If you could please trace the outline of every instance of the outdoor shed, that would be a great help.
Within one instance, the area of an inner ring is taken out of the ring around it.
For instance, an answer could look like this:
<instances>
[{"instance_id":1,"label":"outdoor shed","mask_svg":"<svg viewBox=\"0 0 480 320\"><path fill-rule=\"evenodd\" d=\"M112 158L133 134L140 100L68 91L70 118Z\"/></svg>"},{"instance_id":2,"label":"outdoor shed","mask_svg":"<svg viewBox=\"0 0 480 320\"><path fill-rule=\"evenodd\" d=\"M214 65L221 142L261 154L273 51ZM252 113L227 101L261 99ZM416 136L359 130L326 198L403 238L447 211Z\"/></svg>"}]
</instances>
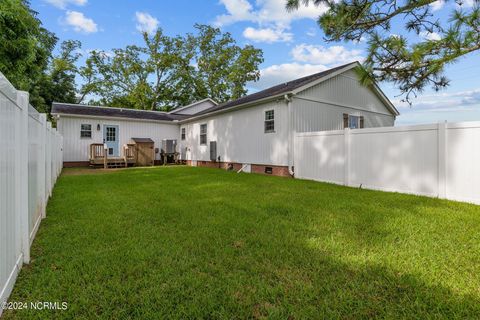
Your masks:
<instances>
[{"instance_id":1,"label":"outdoor shed","mask_svg":"<svg viewBox=\"0 0 480 320\"><path fill-rule=\"evenodd\" d=\"M132 138L136 146L135 151L136 149L136 166L153 166L155 157L154 141L149 138Z\"/></svg>"}]
</instances>

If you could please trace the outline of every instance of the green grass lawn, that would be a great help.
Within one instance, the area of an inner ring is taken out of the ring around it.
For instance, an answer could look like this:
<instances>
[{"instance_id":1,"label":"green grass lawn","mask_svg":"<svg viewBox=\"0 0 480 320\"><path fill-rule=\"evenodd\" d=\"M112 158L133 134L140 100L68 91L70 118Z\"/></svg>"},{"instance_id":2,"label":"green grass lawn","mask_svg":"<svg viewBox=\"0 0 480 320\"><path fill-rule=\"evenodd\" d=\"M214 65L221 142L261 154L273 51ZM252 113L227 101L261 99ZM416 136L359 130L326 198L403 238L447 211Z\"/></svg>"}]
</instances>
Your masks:
<instances>
[{"instance_id":1,"label":"green grass lawn","mask_svg":"<svg viewBox=\"0 0 480 320\"><path fill-rule=\"evenodd\" d=\"M144 169L131 169L102 174L62 175L49 202L47 219L43 221L32 249L32 263L22 269L10 301L67 301L67 311L5 311L5 319L54 318L72 319L179 318L239 319L248 318L300 319L324 318L328 319L387 318L480 318L480 207L472 205L414 196L355 189L322 183L259 175L234 173L216 169L181 167L164 167Z\"/></svg>"}]
</instances>

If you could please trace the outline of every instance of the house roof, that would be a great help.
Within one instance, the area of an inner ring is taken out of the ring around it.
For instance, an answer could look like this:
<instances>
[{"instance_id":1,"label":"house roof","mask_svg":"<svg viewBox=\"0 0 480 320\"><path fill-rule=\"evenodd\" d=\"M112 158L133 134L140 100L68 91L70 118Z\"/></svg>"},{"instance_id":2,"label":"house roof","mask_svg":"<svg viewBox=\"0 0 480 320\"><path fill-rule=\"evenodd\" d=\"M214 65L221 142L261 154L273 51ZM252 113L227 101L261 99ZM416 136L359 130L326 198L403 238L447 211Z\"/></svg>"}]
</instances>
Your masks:
<instances>
[{"instance_id":1,"label":"house roof","mask_svg":"<svg viewBox=\"0 0 480 320\"><path fill-rule=\"evenodd\" d=\"M53 102L52 109L52 114L66 114L117 117L165 121L176 121L187 120L191 118L203 117L212 113L227 111L234 108L248 105L288 94L295 94L330 78L338 74L356 67L361 66L359 62L352 62L324 71L283 83L229 102L224 103L217 105L216 102L208 98L194 103L167 113L165 112L128 109L105 107L94 107L85 105L58 103ZM175 112L208 100L212 101L216 105L191 115L187 115L175 114ZM377 85L373 85L372 88L375 92L394 115L399 115L398 111Z\"/></svg>"},{"instance_id":2,"label":"house roof","mask_svg":"<svg viewBox=\"0 0 480 320\"><path fill-rule=\"evenodd\" d=\"M192 116L197 116L206 114L217 111L226 110L242 105L248 104L271 97L291 93L296 90L309 85L317 81L325 78L339 71L348 67L354 67L360 64L357 62L352 62L314 74L300 78L274 86L247 96L215 106L198 113Z\"/></svg>"},{"instance_id":3,"label":"house roof","mask_svg":"<svg viewBox=\"0 0 480 320\"><path fill-rule=\"evenodd\" d=\"M53 102L51 114L87 115L88 116L113 117L145 120L166 121L182 120L188 117L186 116L171 114L165 112L142 110L121 108L103 107L75 104L61 103Z\"/></svg>"},{"instance_id":4,"label":"house roof","mask_svg":"<svg viewBox=\"0 0 480 320\"><path fill-rule=\"evenodd\" d=\"M167 112L170 114L174 114L179 113L179 112L193 107L205 102L209 102L213 105L215 106L219 104L211 98L206 98L198 101L197 101L185 106L176 108L171 111Z\"/></svg>"}]
</instances>

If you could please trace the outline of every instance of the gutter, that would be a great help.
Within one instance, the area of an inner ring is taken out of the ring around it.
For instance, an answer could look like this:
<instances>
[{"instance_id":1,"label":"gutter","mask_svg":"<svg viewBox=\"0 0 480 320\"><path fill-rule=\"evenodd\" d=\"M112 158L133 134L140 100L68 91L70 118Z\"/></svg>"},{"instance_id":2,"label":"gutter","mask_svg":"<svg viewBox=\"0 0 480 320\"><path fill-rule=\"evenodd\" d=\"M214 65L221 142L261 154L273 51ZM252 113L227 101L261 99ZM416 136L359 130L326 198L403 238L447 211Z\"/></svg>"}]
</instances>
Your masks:
<instances>
[{"instance_id":1,"label":"gutter","mask_svg":"<svg viewBox=\"0 0 480 320\"><path fill-rule=\"evenodd\" d=\"M291 176L294 176L294 144L293 146L294 141L292 121L293 117L292 106L291 106L293 94L286 94L285 93L284 98L287 104L288 116L288 171Z\"/></svg>"},{"instance_id":2,"label":"gutter","mask_svg":"<svg viewBox=\"0 0 480 320\"><path fill-rule=\"evenodd\" d=\"M123 121L146 122L156 123L171 124L179 124L179 119L167 120L144 119L140 118L123 117L107 116L85 115L80 114L76 114L62 113L55 112L50 114L57 119L61 117L83 118L103 120Z\"/></svg>"}]
</instances>

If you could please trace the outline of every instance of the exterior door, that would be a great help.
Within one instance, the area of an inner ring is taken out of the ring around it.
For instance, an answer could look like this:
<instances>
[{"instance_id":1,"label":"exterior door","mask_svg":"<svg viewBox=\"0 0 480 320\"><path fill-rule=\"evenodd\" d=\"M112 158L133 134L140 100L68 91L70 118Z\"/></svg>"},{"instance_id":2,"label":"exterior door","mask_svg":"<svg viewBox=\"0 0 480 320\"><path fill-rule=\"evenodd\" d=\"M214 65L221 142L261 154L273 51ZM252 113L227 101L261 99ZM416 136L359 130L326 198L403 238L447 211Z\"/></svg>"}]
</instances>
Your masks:
<instances>
[{"instance_id":1,"label":"exterior door","mask_svg":"<svg viewBox=\"0 0 480 320\"><path fill-rule=\"evenodd\" d=\"M152 166L154 163L154 147L153 143L137 143L137 165L140 166Z\"/></svg>"},{"instance_id":2,"label":"exterior door","mask_svg":"<svg viewBox=\"0 0 480 320\"><path fill-rule=\"evenodd\" d=\"M107 156L110 157L118 157L119 155L119 127L116 125L104 125L104 130L103 135L105 145L106 143L107 149Z\"/></svg>"}]
</instances>

